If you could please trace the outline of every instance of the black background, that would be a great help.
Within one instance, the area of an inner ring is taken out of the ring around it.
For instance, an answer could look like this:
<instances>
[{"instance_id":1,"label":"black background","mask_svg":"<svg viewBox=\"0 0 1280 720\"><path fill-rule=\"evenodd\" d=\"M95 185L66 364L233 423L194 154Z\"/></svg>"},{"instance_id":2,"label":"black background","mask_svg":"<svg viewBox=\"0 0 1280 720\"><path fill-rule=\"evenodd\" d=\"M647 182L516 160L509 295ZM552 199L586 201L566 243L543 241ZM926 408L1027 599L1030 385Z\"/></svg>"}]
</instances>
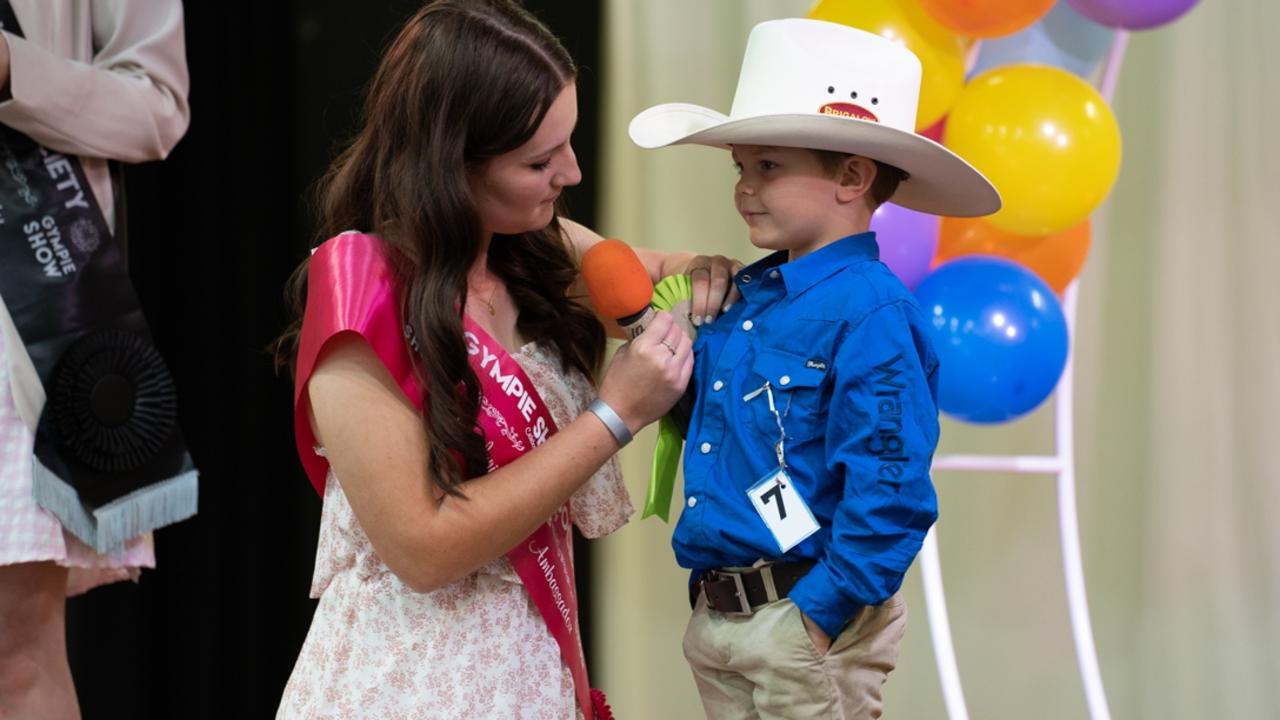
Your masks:
<instances>
[{"instance_id":1,"label":"black background","mask_svg":"<svg viewBox=\"0 0 1280 720\"><path fill-rule=\"evenodd\" d=\"M169 361L179 387L181 420L189 448L201 472L199 515L156 533L158 570L144 572L140 582L109 585L68 601L68 645L84 718L271 718L310 622L315 602L308 599L321 503L306 480L293 450L290 380L276 376L265 348L288 322L282 295L285 279L317 239L310 190L338 147L356 128L361 90L371 76L380 51L420 2L401 0L355 3L333 0L187 2L185 8L192 120L189 132L166 161L126 168L130 263L135 285L161 351ZM598 1L526 0L528 6L560 36L579 65L579 124L574 140L585 181L566 195L574 217L589 224L594 220L600 11ZM586 609L588 555L579 547L579 586Z\"/></svg>"}]
</instances>

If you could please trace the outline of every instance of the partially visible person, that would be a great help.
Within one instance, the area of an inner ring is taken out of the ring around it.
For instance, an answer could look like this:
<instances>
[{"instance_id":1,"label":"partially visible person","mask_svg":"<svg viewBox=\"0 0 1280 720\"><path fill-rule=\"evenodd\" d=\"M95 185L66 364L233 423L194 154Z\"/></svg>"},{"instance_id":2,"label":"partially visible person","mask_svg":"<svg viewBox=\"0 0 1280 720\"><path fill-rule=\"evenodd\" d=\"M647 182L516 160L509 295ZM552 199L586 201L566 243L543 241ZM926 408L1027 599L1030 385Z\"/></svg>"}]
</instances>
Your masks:
<instances>
[{"instance_id":1,"label":"partially visible person","mask_svg":"<svg viewBox=\"0 0 1280 720\"><path fill-rule=\"evenodd\" d=\"M570 140L577 120L576 70L571 58L547 28L510 0L437 0L417 11L387 49L368 91L362 127L323 181L323 242L304 265L295 297L302 325L281 342L281 359L295 371L295 430L300 459L324 501L312 594L320 603L277 712L279 718L604 718L602 697L589 689L577 623L570 525L595 538L618 529L633 511L613 455L639 430L662 415L680 398L692 370L691 339L664 313L614 356L597 387L609 320L593 314L580 277L579 258L600 236L558 215L557 198L582 178ZM701 267L701 311L713 317L727 301L730 260L646 252L641 255L653 278Z\"/></svg>"},{"instance_id":2,"label":"partially visible person","mask_svg":"<svg viewBox=\"0 0 1280 720\"><path fill-rule=\"evenodd\" d=\"M691 570L690 596L694 606L683 643L708 718L878 718L882 711L881 688L897 659L908 615L899 587L938 511L929 468L938 437L938 358L928 338L928 319L903 285L879 259L878 237L867 230L874 210L888 200L924 212L960 216L984 215L999 210L1000 197L983 176L950 151L913 133L922 66L911 52L876 34L817 20L791 19L761 23L751 32L730 116L687 104L659 105L633 119L630 136L645 148L688 142L729 148L739 175L732 194L753 245L774 252L734 276L743 298L712 324L701 327L695 345L694 408L684 453L685 507L671 541L679 564Z\"/></svg>"},{"instance_id":3,"label":"partially visible person","mask_svg":"<svg viewBox=\"0 0 1280 720\"><path fill-rule=\"evenodd\" d=\"M108 161L137 162L163 159L185 133L189 119L182 5L178 0L139 2L92 0L0 0L4 29L0 34L0 123L54 153L77 159L89 186L75 201L85 207L97 204L106 228L122 231ZM58 518L35 503L32 490L33 445L45 394L6 304L20 300L0 294L0 482L0 718L77 718L79 710L67 659L65 641L65 598L103 584L137 577L140 569L155 566L151 533L138 534L109 552L98 552L67 531ZM13 223L12 208L3 208L10 226L0 225L0 243L25 243L27 239ZM37 180L15 171L12 150L7 153L3 181L24 186ZM54 187L66 188L72 167L59 160L49 170Z\"/></svg>"}]
</instances>

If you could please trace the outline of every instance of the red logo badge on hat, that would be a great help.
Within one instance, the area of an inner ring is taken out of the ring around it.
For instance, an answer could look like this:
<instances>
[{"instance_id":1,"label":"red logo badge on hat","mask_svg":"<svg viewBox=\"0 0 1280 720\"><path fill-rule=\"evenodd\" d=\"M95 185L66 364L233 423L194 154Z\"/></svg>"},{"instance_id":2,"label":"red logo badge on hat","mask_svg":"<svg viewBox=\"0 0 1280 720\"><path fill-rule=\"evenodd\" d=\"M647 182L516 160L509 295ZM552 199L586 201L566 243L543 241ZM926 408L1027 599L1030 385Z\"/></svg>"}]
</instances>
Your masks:
<instances>
[{"instance_id":1,"label":"red logo badge on hat","mask_svg":"<svg viewBox=\"0 0 1280 720\"><path fill-rule=\"evenodd\" d=\"M824 104L818 112L825 115L831 115L879 122L877 117L869 111L855 104L842 102Z\"/></svg>"}]
</instances>

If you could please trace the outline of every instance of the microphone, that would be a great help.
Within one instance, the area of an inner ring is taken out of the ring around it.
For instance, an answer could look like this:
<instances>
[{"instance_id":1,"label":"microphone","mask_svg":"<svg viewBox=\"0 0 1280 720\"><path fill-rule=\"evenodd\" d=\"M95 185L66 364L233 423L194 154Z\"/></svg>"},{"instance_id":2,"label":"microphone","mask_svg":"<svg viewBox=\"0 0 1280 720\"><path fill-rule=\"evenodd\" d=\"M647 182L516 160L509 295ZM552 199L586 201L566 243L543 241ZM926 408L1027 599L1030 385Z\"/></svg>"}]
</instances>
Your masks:
<instances>
[{"instance_id":1,"label":"microphone","mask_svg":"<svg viewBox=\"0 0 1280 720\"><path fill-rule=\"evenodd\" d=\"M614 318L629 338L633 339L642 333L655 314L651 304L654 292L654 285L647 271L632 248L620 239L606 239L590 247L582 258L581 269L593 304L600 315ZM691 386L667 414L675 424L681 437L686 436L695 401Z\"/></svg>"},{"instance_id":2,"label":"microphone","mask_svg":"<svg viewBox=\"0 0 1280 720\"><path fill-rule=\"evenodd\" d=\"M581 269L592 302L600 316L614 318L630 339L640 335L655 315L651 305L654 287L647 271L632 248L619 239L606 239L590 247L582 258Z\"/></svg>"}]
</instances>

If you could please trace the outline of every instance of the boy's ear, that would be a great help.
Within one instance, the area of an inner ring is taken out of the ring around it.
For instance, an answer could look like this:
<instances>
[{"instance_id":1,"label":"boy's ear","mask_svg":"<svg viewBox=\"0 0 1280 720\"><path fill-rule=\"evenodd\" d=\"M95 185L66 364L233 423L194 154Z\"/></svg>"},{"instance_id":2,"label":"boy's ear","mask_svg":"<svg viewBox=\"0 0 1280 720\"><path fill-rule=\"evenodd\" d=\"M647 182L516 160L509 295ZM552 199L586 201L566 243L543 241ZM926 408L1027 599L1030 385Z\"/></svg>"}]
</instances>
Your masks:
<instances>
[{"instance_id":1,"label":"boy's ear","mask_svg":"<svg viewBox=\"0 0 1280 720\"><path fill-rule=\"evenodd\" d=\"M874 161L863 156L851 155L845 159L841 165L836 197L842 202L851 202L867 194L871 188L877 173L877 167Z\"/></svg>"}]
</instances>

